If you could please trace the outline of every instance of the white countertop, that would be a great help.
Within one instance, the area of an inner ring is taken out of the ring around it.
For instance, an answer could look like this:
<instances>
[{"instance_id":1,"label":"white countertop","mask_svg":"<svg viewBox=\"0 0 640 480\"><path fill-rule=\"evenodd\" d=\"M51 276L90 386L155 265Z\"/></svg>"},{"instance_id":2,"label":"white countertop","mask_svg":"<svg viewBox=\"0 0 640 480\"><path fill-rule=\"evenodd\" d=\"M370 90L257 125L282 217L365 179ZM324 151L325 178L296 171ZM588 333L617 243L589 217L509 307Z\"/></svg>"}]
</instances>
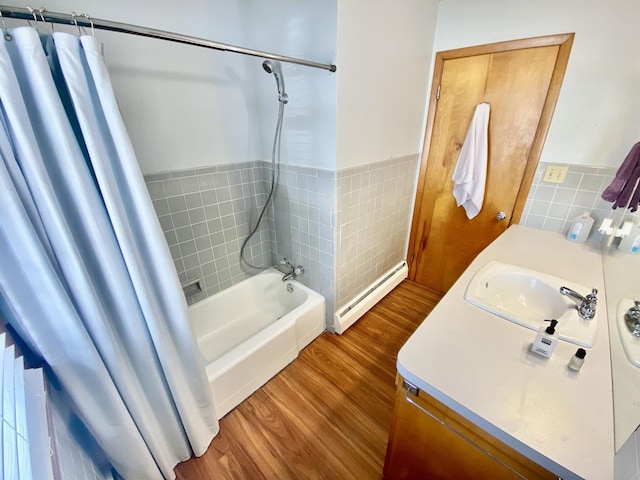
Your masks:
<instances>
[{"instance_id":1,"label":"white countertop","mask_svg":"<svg viewBox=\"0 0 640 480\"><path fill-rule=\"evenodd\" d=\"M613 378L616 450L620 449L640 423L640 369L632 364L628 359L621 342L619 329L617 325L618 306L622 299L629 299L640 298L640 275L636 272L640 271L640 255L632 255L621 253L614 246L604 261L604 268L606 273L607 291L615 294L608 297L608 314L609 318L611 358L613 370ZM625 331L624 335L631 335Z\"/></svg>"},{"instance_id":2,"label":"white countertop","mask_svg":"<svg viewBox=\"0 0 640 480\"><path fill-rule=\"evenodd\" d=\"M404 378L523 454L563 478L612 479L613 475L614 448L613 407L609 344L601 256L596 246L568 242L564 235L513 225L478 256L398 353L397 369ZM514 264L598 289L599 321L594 347L588 349L584 365L579 372L573 372L565 367L578 346L560 340L551 358L547 359L531 353L529 349L536 332L496 316L470 304L463 299L466 286L475 272L490 260Z\"/></svg>"}]
</instances>

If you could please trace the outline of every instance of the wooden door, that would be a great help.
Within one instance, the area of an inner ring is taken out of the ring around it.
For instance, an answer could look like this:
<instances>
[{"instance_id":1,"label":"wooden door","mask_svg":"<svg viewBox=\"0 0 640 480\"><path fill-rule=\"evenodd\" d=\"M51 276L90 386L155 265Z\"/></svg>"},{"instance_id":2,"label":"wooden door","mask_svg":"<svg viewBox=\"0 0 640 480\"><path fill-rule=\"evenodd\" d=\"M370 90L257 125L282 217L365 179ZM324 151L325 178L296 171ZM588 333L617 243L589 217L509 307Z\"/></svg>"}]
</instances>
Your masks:
<instances>
[{"instance_id":1,"label":"wooden door","mask_svg":"<svg viewBox=\"0 0 640 480\"><path fill-rule=\"evenodd\" d=\"M414 213L409 251L409 278L441 292L446 292L476 256L511 224L519 220L539 158L559 92L574 34L568 34L502 43L438 53L424 149ZM451 177L476 106L484 101L491 105L489 128L489 157L483 208L472 221L467 218L464 208L456 206ZM501 220L497 219L500 212L506 216Z\"/></svg>"}]
</instances>

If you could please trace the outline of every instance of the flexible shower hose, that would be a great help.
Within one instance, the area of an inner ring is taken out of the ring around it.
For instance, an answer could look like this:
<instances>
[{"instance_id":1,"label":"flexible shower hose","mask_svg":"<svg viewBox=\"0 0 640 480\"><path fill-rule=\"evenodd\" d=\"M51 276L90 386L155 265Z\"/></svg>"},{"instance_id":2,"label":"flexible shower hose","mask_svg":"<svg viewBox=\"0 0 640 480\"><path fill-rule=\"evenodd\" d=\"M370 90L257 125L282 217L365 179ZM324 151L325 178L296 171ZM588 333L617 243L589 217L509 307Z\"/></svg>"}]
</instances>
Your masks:
<instances>
[{"instance_id":1,"label":"flexible shower hose","mask_svg":"<svg viewBox=\"0 0 640 480\"><path fill-rule=\"evenodd\" d=\"M284 108L284 102L279 99L279 109L277 123L273 143L271 163L272 167L271 174L271 184L269 194L258 218L254 226L242 244L240 252L240 260L251 269L264 270L269 268L273 265L260 266L254 265L245 258L245 250L249 241L258 230L265 213L275 193L277 183L276 178L276 170L279 172L280 156L280 148L282 128Z\"/></svg>"}]
</instances>

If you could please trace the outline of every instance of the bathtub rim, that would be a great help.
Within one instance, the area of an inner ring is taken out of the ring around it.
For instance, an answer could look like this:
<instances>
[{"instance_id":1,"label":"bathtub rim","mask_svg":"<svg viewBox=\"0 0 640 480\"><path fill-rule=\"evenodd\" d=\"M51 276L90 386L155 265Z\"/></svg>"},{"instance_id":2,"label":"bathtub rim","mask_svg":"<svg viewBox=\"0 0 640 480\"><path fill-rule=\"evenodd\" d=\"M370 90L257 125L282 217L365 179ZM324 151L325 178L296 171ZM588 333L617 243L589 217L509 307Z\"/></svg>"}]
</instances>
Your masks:
<instances>
[{"instance_id":1,"label":"bathtub rim","mask_svg":"<svg viewBox=\"0 0 640 480\"><path fill-rule=\"evenodd\" d=\"M304 292L307 298L300 304L266 327L239 344L213 361L207 361L201 350L199 351L214 400L214 407L218 418L222 418L270 380L297 358L302 350L326 330L325 318L326 310L325 297L294 279L283 283L290 283ZM282 273L272 268L256 275L277 275L277 282L281 282ZM194 305L204 306L206 301L226 291L223 291ZM255 275L243 281L251 281Z\"/></svg>"},{"instance_id":2,"label":"bathtub rim","mask_svg":"<svg viewBox=\"0 0 640 480\"><path fill-rule=\"evenodd\" d=\"M218 292L192 304L187 307L188 312L198 307L201 307L226 293L227 294L234 290L241 288L242 284L259 276L273 275L276 274L281 277L285 274L273 267L269 267L269 268L260 272ZM285 284L290 283L294 284L294 288L301 288L309 294L318 296L324 299L325 297L296 279L292 279L281 283Z\"/></svg>"}]
</instances>

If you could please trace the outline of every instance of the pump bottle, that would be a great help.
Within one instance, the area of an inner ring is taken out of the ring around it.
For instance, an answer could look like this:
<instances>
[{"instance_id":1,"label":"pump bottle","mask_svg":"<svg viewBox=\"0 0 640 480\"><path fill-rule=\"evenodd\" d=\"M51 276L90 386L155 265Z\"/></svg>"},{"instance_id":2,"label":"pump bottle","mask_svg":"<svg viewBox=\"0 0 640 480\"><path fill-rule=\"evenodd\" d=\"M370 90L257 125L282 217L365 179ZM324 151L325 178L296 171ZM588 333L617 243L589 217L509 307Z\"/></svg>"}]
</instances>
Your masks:
<instances>
[{"instance_id":1,"label":"pump bottle","mask_svg":"<svg viewBox=\"0 0 640 480\"><path fill-rule=\"evenodd\" d=\"M555 328L558 322L557 320L553 319L544 321L550 322L550 325L545 327L544 325L540 327L531 348L532 351L537 354L549 358L555 349L559 338Z\"/></svg>"},{"instance_id":2,"label":"pump bottle","mask_svg":"<svg viewBox=\"0 0 640 480\"><path fill-rule=\"evenodd\" d=\"M636 254L640 253L640 224L634 224L631 229L631 232L625 237L621 240L618 249L623 252L626 253Z\"/></svg>"},{"instance_id":3,"label":"pump bottle","mask_svg":"<svg viewBox=\"0 0 640 480\"><path fill-rule=\"evenodd\" d=\"M568 240L581 243L586 241L593 225L594 220L589 214L589 212L584 212L583 215L576 217L573 221L569 231L567 235Z\"/></svg>"}]
</instances>

